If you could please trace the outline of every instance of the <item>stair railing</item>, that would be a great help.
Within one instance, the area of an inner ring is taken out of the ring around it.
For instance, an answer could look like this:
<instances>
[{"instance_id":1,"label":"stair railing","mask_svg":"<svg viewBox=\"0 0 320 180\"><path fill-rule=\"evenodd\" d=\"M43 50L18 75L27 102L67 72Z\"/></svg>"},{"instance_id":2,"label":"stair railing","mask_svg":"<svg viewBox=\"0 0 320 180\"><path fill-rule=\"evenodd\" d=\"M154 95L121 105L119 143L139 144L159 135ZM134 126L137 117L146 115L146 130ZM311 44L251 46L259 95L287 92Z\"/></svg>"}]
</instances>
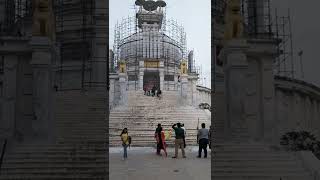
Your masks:
<instances>
[{"instance_id":1,"label":"stair railing","mask_svg":"<svg viewBox=\"0 0 320 180\"><path fill-rule=\"evenodd\" d=\"M5 139L3 144L1 153L0 162L0 175L1 173L2 165L5 153L7 144L7 139Z\"/></svg>"}]
</instances>

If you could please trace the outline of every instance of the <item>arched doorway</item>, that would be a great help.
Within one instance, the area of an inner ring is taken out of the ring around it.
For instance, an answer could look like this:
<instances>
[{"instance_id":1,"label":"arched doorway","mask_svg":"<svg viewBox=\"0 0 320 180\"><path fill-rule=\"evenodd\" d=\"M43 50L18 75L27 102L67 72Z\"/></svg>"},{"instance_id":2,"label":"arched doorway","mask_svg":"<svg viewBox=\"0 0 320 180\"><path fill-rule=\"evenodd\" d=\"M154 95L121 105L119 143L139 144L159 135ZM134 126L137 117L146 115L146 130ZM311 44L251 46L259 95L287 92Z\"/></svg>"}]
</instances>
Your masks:
<instances>
[{"instance_id":1,"label":"arched doorway","mask_svg":"<svg viewBox=\"0 0 320 180\"><path fill-rule=\"evenodd\" d=\"M154 86L158 88L160 87L160 79L159 72L153 72L155 71L151 72L153 71L149 72L151 71L147 72L149 71L145 72L144 71L143 84L143 88L147 90L151 90Z\"/></svg>"}]
</instances>

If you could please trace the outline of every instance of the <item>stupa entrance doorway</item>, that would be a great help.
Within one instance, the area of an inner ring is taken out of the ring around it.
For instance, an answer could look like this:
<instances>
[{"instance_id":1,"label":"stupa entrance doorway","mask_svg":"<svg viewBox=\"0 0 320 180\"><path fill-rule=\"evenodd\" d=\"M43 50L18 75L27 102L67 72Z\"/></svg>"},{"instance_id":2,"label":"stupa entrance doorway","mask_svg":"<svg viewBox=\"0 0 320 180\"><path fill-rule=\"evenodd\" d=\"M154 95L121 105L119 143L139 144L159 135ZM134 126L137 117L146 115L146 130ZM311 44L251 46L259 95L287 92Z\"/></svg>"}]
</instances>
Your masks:
<instances>
[{"instance_id":1,"label":"stupa entrance doorway","mask_svg":"<svg viewBox=\"0 0 320 180\"><path fill-rule=\"evenodd\" d=\"M158 89L160 86L160 78L159 73L158 71L154 72L156 71L148 71L144 72L143 82L143 86L147 91L152 89L154 86Z\"/></svg>"}]
</instances>

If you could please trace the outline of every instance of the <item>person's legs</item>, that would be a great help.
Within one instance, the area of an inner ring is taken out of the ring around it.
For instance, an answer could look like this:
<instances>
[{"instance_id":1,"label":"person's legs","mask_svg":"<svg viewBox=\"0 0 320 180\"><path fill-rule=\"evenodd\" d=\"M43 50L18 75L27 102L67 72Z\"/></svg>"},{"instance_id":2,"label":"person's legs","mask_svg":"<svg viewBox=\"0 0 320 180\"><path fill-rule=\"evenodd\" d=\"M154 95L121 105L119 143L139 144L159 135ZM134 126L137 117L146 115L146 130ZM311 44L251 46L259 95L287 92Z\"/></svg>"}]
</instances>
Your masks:
<instances>
[{"instance_id":1,"label":"person's legs","mask_svg":"<svg viewBox=\"0 0 320 180\"><path fill-rule=\"evenodd\" d=\"M206 139L205 140L205 141L203 145L204 152L204 156L206 159L207 155L207 145L208 143Z\"/></svg>"},{"instance_id":2,"label":"person's legs","mask_svg":"<svg viewBox=\"0 0 320 180\"><path fill-rule=\"evenodd\" d=\"M123 157L126 158L127 158L127 149L128 145L123 145L124 150L124 154Z\"/></svg>"},{"instance_id":3,"label":"person's legs","mask_svg":"<svg viewBox=\"0 0 320 180\"><path fill-rule=\"evenodd\" d=\"M161 150L160 148L160 144L158 142L157 145L157 155L159 155Z\"/></svg>"},{"instance_id":4,"label":"person's legs","mask_svg":"<svg viewBox=\"0 0 320 180\"><path fill-rule=\"evenodd\" d=\"M178 156L178 150L179 144L178 143L178 139L175 139L175 156L173 156L177 158Z\"/></svg>"},{"instance_id":5,"label":"person's legs","mask_svg":"<svg viewBox=\"0 0 320 180\"><path fill-rule=\"evenodd\" d=\"M202 145L202 139L200 139L199 142L199 146L198 157L201 158L202 150L203 146Z\"/></svg>"},{"instance_id":6,"label":"person's legs","mask_svg":"<svg viewBox=\"0 0 320 180\"><path fill-rule=\"evenodd\" d=\"M182 156L185 157L185 155L184 144L183 139L178 139L180 140L180 144L179 142L182 153Z\"/></svg>"},{"instance_id":7,"label":"person's legs","mask_svg":"<svg viewBox=\"0 0 320 180\"><path fill-rule=\"evenodd\" d=\"M163 147L164 145L163 149L165 153L166 157L167 157L166 144L165 142L164 144Z\"/></svg>"},{"instance_id":8,"label":"person's legs","mask_svg":"<svg viewBox=\"0 0 320 180\"><path fill-rule=\"evenodd\" d=\"M197 145L199 145L198 156L200 159L202 151L202 147L200 142L199 140L199 144Z\"/></svg>"}]
</instances>

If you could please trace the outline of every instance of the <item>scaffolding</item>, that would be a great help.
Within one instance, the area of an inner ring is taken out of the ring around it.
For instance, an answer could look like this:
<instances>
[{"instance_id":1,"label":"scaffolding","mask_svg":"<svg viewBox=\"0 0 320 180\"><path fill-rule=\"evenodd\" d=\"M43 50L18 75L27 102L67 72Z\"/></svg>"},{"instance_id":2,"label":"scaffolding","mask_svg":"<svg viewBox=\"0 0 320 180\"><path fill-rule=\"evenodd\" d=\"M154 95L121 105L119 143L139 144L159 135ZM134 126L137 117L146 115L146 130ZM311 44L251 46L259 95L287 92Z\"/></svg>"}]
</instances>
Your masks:
<instances>
[{"instance_id":1,"label":"scaffolding","mask_svg":"<svg viewBox=\"0 0 320 180\"><path fill-rule=\"evenodd\" d=\"M278 13L276 8L275 12L275 16L274 20L275 24L275 30L276 34L275 35L276 39L280 39L282 41L281 42L277 44L277 57L274 63L275 68L274 69L276 75L279 76L289 77L293 79L295 78L295 69L293 46L293 42L292 38L293 38L291 22L290 10L288 10L288 15L286 16L278 16Z\"/></svg>"},{"instance_id":2,"label":"scaffolding","mask_svg":"<svg viewBox=\"0 0 320 180\"><path fill-rule=\"evenodd\" d=\"M127 66L128 79L129 83L134 83L135 90L138 90L139 61L144 60L158 61L163 59L164 67L164 81L168 88L175 80L175 76L182 60L188 61L188 56L186 34L182 25L179 25L177 21L169 19L168 21L166 18L166 12L165 8L160 8L155 12L143 14L141 7L135 7L136 16L123 18L121 22L116 22L114 33L114 42L113 47L114 57L112 58L114 62L110 63L116 65L112 71L117 71L119 61L125 61ZM162 23L155 25L151 24L146 28L142 28L141 22L139 22L139 18L146 18L147 17ZM146 67L146 72L148 72L148 67Z\"/></svg>"},{"instance_id":3,"label":"scaffolding","mask_svg":"<svg viewBox=\"0 0 320 180\"><path fill-rule=\"evenodd\" d=\"M293 45L290 12L288 10L288 15L284 16L279 16L276 9L273 16L272 13L270 0L241 0L241 13L243 17L244 34L246 38L251 39L267 39L276 41L277 50L277 54L276 58L274 62L274 74L280 76L284 76L294 78L295 74ZM224 19L226 3L224 0L214 0L215 6L213 9L214 19L214 28L215 30L213 36L215 56L214 57L215 64L218 66L222 66L222 63L217 57L221 48L222 48L221 41L222 37L220 31L223 31L223 24L225 24ZM214 83L216 82L214 79ZM214 69L215 72L215 66Z\"/></svg>"},{"instance_id":4,"label":"scaffolding","mask_svg":"<svg viewBox=\"0 0 320 180\"><path fill-rule=\"evenodd\" d=\"M60 90L77 89L83 89L89 86L89 87L97 85L97 82L93 82L93 63L101 62L103 66L107 66L107 55L104 57L95 57L94 50L95 40L103 38L107 41L107 36L100 37L96 32L100 32L99 28L105 30L105 35L107 32L107 24L96 24L101 19L97 19L102 15L97 13L99 11L103 11L107 12L107 9L101 9L101 7L96 7L96 1L92 0L73 0L69 1L59 0L54 0L54 9L56 20L56 41L60 50L60 57L55 66L56 75L55 81L55 85L59 87ZM72 86L68 86L68 79L72 78L73 84ZM103 18L107 18L105 13ZM75 74L70 75L71 71Z\"/></svg>"},{"instance_id":5,"label":"scaffolding","mask_svg":"<svg viewBox=\"0 0 320 180\"><path fill-rule=\"evenodd\" d=\"M224 14L226 6L226 0L213 0L212 9L212 14L214 18L215 22L224 23Z\"/></svg>"},{"instance_id":6,"label":"scaffolding","mask_svg":"<svg viewBox=\"0 0 320 180\"><path fill-rule=\"evenodd\" d=\"M1 5L3 5L0 9L0 36L23 36L22 31L22 25L23 21L30 19L32 16L32 2L28 0L0 0L3 4Z\"/></svg>"},{"instance_id":7,"label":"scaffolding","mask_svg":"<svg viewBox=\"0 0 320 180\"><path fill-rule=\"evenodd\" d=\"M53 45L57 47L59 56L54 56L54 85L58 90L78 89L82 89L93 86L106 86L106 82L99 76L96 74L102 72L101 76L107 77L106 72L103 72L102 68L96 68L104 66L107 71L108 47L107 41L108 37L107 12L107 0L51 0L52 4L55 21L55 26L56 38ZM22 36L32 38L31 26L32 27L33 8L32 1L28 0L0 0L0 36ZM97 72L93 69L99 69ZM99 78L99 82L94 82L98 80Z\"/></svg>"},{"instance_id":8,"label":"scaffolding","mask_svg":"<svg viewBox=\"0 0 320 180\"><path fill-rule=\"evenodd\" d=\"M245 33L248 38L271 39L276 41L277 49L277 54L276 58L274 62L274 74L279 76L283 76L287 77L294 78L294 65L292 33L291 24L290 11L288 11L288 15L284 16L279 16L276 8L274 12L274 15L272 15L270 0L263 0L259 1L255 0L242 0L242 14L244 18Z\"/></svg>"},{"instance_id":9,"label":"scaffolding","mask_svg":"<svg viewBox=\"0 0 320 180\"><path fill-rule=\"evenodd\" d=\"M254 38L273 39L274 38L271 11L271 7L270 0L241 0L241 13L244 18L244 22L245 32L248 38Z\"/></svg>"}]
</instances>

